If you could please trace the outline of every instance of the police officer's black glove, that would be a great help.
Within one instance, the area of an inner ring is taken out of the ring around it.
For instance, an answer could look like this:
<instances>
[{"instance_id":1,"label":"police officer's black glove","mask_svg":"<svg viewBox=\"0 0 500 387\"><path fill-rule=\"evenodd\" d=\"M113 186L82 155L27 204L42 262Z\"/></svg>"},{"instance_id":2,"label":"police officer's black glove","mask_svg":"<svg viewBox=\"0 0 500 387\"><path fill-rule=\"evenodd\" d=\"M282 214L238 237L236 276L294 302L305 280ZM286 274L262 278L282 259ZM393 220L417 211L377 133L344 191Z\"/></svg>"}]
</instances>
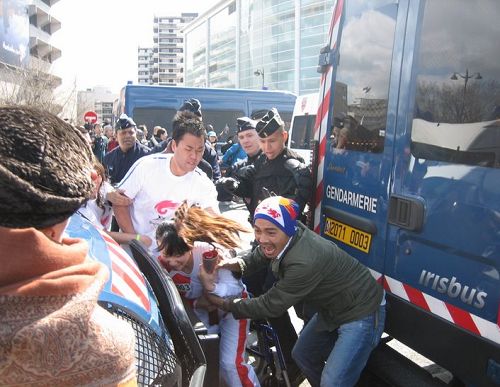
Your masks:
<instances>
[{"instance_id":1,"label":"police officer's black glove","mask_svg":"<svg viewBox=\"0 0 500 387\"><path fill-rule=\"evenodd\" d=\"M251 181L254 177L256 172L254 165L249 165L243 167L236 171L236 176L243 180Z\"/></svg>"},{"instance_id":2,"label":"police officer's black glove","mask_svg":"<svg viewBox=\"0 0 500 387\"><path fill-rule=\"evenodd\" d=\"M229 177L223 177L216 182L216 186L221 186L227 191L232 194L238 187L239 183L236 179Z\"/></svg>"}]
</instances>

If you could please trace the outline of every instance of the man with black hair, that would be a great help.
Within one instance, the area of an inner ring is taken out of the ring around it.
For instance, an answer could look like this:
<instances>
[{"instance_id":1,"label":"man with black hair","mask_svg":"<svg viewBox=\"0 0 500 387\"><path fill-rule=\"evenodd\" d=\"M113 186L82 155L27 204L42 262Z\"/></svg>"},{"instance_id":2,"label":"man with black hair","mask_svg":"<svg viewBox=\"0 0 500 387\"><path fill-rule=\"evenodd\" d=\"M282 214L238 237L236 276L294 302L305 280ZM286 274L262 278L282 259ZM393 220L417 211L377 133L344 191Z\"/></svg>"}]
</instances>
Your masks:
<instances>
[{"instance_id":1,"label":"man with black hair","mask_svg":"<svg viewBox=\"0 0 500 387\"><path fill-rule=\"evenodd\" d=\"M211 146L207 138L205 144L205 149L203 155L203 157L198 166L203 172L205 172L210 179L215 182L221 178L221 172L217 152ZM201 103L196 98L191 98L184 101L183 105L179 108L178 112L186 111L190 112L202 122ZM170 145L172 139L169 138L161 142L150 151L150 154L164 152L169 153L173 152Z\"/></svg>"},{"instance_id":2,"label":"man with black hair","mask_svg":"<svg viewBox=\"0 0 500 387\"><path fill-rule=\"evenodd\" d=\"M210 143L207 137L205 144L205 149L203 155L203 160L207 162L210 166L212 170L211 173L206 174L215 182L221 178L221 173L219 163L219 159L217 153ZM199 100L195 98L191 98L184 101L183 105L180 107L179 111L189 111L191 112L202 120L201 104ZM201 169L205 171L205 167Z\"/></svg>"},{"instance_id":3,"label":"man with black hair","mask_svg":"<svg viewBox=\"0 0 500 387\"><path fill-rule=\"evenodd\" d=\"M119 146L104 156L103 163L107 170L110 179L110 183L114 185L120 182L133 164L140 158L148 154L150 149L139 143L137 139L136 131L137 127L132 118L124 114L122 114L116 124L116 135Z\"/></svg>"},{"instance_id":4,"label":"man with black hair","mask_svg":"<svg viewBox=\"0 0 500 387\"><path fill-rule=\"evenodd\" d=\"M129 207L114 207L115 216L122 231L135 234L148 235L153 241L153 246L148 246L152 252L156 248L155 233L157 225L165 220L171 219L178 206L186 199L190 205L198 203L201 207L217 211L218 205L216 198L217 194L215 187L211 180L197 167L201 159L205 148L206 132L202 122L195 113L188 111L179 111L173 121L172 141L171 145L173 153L163 153L153 154L140 159L136 162L118 186L134 203Z\"/></svg>"}]
</instances>

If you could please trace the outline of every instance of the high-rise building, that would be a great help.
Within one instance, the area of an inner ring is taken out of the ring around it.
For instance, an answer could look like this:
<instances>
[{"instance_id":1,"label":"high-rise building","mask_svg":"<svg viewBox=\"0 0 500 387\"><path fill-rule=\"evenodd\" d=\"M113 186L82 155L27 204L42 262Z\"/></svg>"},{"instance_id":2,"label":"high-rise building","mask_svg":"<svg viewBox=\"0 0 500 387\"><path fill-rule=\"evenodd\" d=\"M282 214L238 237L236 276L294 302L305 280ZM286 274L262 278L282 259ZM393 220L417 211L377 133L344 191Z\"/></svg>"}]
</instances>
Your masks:
<instances>
[{"instance_id":1,"label":"high-rise building","mask_svg":"<svg viewBox=\"0 0 500 387\"><path fill-rule=\"evenodd\" d=\"M51 40L51 35L61 28L61 24L60 21L53 17L50 12L51 7L59 0L28 0L29 32L29 45L30 49L29 53L32 60L39 60L50 64L61 56L61 50L53 46Z\"/></svg>"},{"instance_id":2,"label":"high-rise building","mask_svg":"<svg viewBox=\"0 0 500 387\"><path fill-rule=\"evenodd\" d=\"M2 2L2 16L0 19L0 39L2 43L0 46L0 62L4 64L20 68L29 64L40 67L42 65L46 68L50 68L50 64L55 60L61 56L61 50L53 46L51 41L52 34L61 28L61 23L51 15L51 7L59 0L11 0Z\"/></svg>"},{"instance_id":3,"label":"high-rise building","mask_svg":"<svg viewBox=\"0 0 500 387\"><path fill-rule=\"evenodd\" d=\"M138 47L138 83L175 86L184 84L184 43L183 36L181 31L183 27L197 17L198 13L182 13L181 16L155 16L153 28L153 48Z\"/></svg>"},{"instance_id":4,"label":"high-rise building","mask_svg":"<svg viewBox=\"0 0 500 387\"><path fill-rule=\"evenodd\" d=\"M153 84L153 48L149 47L138 47L138 84Z\"/></svg>"},{"instance_id":5,"label":"high-rise building","mask_svg":"<svg viewBox=\"0 0 500 387\"><path fill-rule=\"evenodd\" d=\"M255 89L260 88L289 91L299 94L317 92L319 88L320 76L316 71L320 49L326 44L333 0L222 0L184 28L185 48L185 85L199 87L230 87Z\"/></svg>"},{"instance_id":6,"label":"high-rise building","mask_svg":"<svg viewBox=\"0 0 500 387\"><path fill-rule=\"evenodd\" d=\"M61 79L51 73L53 62L61 56L61 50L54 46L52 42L52 34L61 27L61 23L51 15L51 8L58 0L5 0L0 2L0 10L2 15L0 19L0 103L10 103L25 104L58 114L63 106L55 98L54 91L61 83Z\"/></svg>"}]
</instances>

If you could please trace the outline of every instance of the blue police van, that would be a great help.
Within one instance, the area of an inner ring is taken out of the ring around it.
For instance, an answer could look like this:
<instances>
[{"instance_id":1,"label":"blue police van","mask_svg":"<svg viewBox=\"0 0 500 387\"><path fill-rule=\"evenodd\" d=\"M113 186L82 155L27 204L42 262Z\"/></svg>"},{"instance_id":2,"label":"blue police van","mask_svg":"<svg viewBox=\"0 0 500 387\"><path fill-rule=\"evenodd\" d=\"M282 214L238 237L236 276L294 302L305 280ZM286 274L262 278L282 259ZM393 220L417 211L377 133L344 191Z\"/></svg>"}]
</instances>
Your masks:
<instances>
[{"instance_id":1,"label":"blue police van","mask_svg":"<svg viewBox=\"0 0 500 387\"><path fill-rule=\"evenodd\" d=\"M500 384L500 26L500 2L493 0L384 0L373 2L354 0L339 0L335 3L328 45L320 53L321 86L315 127L316 143L313 164L316 180L313 226L317 232L336 243L368 267L386 290L388 303L387 333L452 372L455 377L468 385L491 386Z\"/></svg>"},{"instance_id":2,"label":"blue police van","mask_svg":"<svg viewBox=\"0 0 500 387\"><path fill-rule=\"evenodd\" d=\"M182 104L185 99L196 98L200 101L204 124L212 125L216 133L223 142L236 133L236 118L246 116L256 119L261 118L271 107L276 107L289 129L296 97L293 93L282 91L232 89L203 88L139 85L128 84L121 90L120 97L114 104L114 116L119 117L122 112L133 118L138 125L145 124L149 129L158 125L164 127L171 133L171 122L177 110Z\"/></svg>"}]
</instances>

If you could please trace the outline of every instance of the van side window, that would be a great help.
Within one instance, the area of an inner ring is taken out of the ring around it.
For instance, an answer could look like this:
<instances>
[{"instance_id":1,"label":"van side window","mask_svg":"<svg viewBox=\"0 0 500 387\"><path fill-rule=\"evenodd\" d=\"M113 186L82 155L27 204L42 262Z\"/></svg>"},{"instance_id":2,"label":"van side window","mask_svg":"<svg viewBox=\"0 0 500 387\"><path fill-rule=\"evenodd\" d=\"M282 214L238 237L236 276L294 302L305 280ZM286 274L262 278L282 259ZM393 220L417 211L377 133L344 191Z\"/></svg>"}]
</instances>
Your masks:
<instances>
[{"instance_id":1,"label":"van side window","mask_svg":"<svg viewBox=\"0 0 500 387\"><path fill-rule=\"evenodd\" d=\"M176 109L160 108L135 108L133 111L132 115L131 115L136 123L146 124L145 125L152 130L153 127L158 125L167 128L168 135L171 136L171 123L173 118L176 113Z\"/></svg>"},{"instance_id":2,"label":"van side window","mask_svg":"<svg viewBox=\"0 0 500 387\"><path fill-rule=\"evenodd\" d=\"M292 134L291 141L291 147L297 149L311 149L310 139L314 136L311 135L313 134L316 115L304 115L302 116L297 116L294 118Z\"/></svg>"},{"instance_id":3,"label":"van side window","mask_svg":"<svg viewBox=\"0 0 500 387\"><path fill-rule=\"evenodd\" d=\"M482 0L467 1L444 0L442 1L427 1L424 8L419 40L416 45L419 49L414 67L415 89L414 118L412 122L411 149L413 156L418 159L424 159L461 164L500 168L500 77L498 63L498 53L500 52L498 15L497 0ZM471 12L463 12L463 7L467 8ZM447 14L446 18L438 17L438 15Z\"/></svg>"},{"instance_id":4,"label":"van side window","mask_svg":"<svg viewBox=\"0 0 500 387\"><path fill-rule=\"evenodd\" d=\"M390 73L398 2L394 0L386 0L374 2L366 2L361 6L355 7L352 2L345 2L345 16L340 48L340 61L338 67L334 95L334 118L330 135L330 149L344 149L365 152L382 152L384 145L388 100Z\"/></svg>"},{"instance_id":5,"label":"van side window","mask_svg":"<svg viewBox=\"0 0 500 387\"><path fill-rule=\"evenodd\" d=\"M235 110L229 110L215 109L209 108L205 103L205 110L202 105L203 121L205 125L211 124L219 138L218 141L226 141L230 138L235 135L237 131L236 124L237 118L245 115L243 108L242 110L237 109L238 104L235 103L233 109ZM227 125L229 129L228 133L223 133Z\"/></svg>"},{"instance_id":6,"label":"van side window","mask_svg":"<svg viewBox=\"0 0 500 387\"><path fill-rule=\"evenodd\" d=\"M222 132L227 124L230 132L225 134L225 138L232 136L236 133L236 119L245 115L244 110L216 110L202 107L203 117L203 121L206 125L211 124L218 135ZM176 113L176 109L156 108L135 108L133 113L134 120L138 122L143 123L152 128L156 125L160 125L166 127L169 134L171 136L172 121Z\"/></svg>"}]
</instances>

